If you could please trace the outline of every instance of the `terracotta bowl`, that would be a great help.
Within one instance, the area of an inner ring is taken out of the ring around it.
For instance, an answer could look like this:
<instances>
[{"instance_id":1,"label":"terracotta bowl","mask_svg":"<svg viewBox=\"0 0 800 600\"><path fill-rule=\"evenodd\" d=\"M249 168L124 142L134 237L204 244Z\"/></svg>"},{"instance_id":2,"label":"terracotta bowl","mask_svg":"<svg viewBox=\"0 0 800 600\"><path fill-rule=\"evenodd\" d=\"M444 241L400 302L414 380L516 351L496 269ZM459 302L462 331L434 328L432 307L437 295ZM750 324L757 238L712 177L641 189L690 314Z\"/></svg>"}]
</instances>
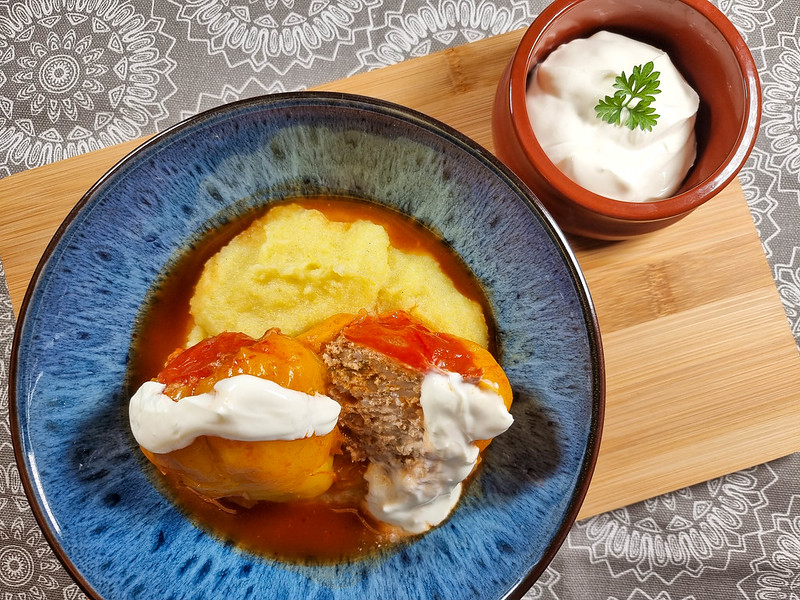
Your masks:
<instances>
[{"instance_id":1,"label":"terracotta bowl","mask_svg":"<svg viewBox=\"0 0 800 600\"><path fill-rule=\"evenodd\" d=\"M493 136L497 155L521 177L540 199L565 231L587 237L611 240L623 239L657 230L677 221L713 197L732 181L745 162L754 144L760 120L761 98L757 69L747 45L730 21L706 0L556 0L542 12L525 33L498 86L493 113ZM676 66L701 98L696 122L697 158L677 194L661 200L639 203L615 200L591 192L573 182L549 160L536 138L529 121L525 97L530 72L557 47L574 39L587 37L604 29L646 42L666 51Z\"/></svg>"}]
</instances>

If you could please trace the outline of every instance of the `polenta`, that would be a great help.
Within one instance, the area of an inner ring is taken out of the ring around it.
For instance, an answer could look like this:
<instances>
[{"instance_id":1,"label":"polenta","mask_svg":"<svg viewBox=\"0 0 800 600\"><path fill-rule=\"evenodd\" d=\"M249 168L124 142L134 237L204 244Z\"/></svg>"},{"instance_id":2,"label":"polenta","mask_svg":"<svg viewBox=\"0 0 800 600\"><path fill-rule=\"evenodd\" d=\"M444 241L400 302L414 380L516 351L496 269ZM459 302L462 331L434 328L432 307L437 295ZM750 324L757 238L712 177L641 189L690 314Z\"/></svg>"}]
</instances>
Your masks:
<instances>
[{"instance_id":1,"label":"polenta","mask_svg":"<svg viewBox=\"0 0 800 600\"><path fill-rule=\"evenodd\" d=\"M404 309L432 329L463 337L484 347L488 346L488 328L481 304L460 293L433 256L422 253L404 252L394 247L384 227L366 220L343 222L329 220L322 212L295 204L275 206L207 261L190 302L190 311L195 324L189 343L227 331L239 331L258 338L269 328L276 327L292 337L338 313L356 313L362 309L376 313Z\"/></svg>"}]
</instances>

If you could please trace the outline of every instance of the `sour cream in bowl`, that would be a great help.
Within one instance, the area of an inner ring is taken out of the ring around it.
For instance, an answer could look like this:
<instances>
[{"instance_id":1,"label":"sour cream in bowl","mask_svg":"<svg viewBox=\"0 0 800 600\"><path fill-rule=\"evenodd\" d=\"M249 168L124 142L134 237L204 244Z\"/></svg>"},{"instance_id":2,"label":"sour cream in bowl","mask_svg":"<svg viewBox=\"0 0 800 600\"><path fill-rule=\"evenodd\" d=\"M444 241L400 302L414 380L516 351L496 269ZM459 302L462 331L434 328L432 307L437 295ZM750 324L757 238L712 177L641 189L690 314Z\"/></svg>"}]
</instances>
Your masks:
<instances>
[{"instance_id":1,"label":"sour cream in bowl","mask_svg":"<svg viewBox=\"0 0 800 600\"><path fill-rule=\"evenodd\" d=\"M522 38L499 83L494 104L492 125L495 154L524 180L566 232L596 239L621 240L661 229L684 217L723 190L739 172L754 145L760 119L761 97L756 66L744 40L727 18L707 0L555 0L535 19ZM595 117L602 100L614 104L616 94L625 92L614 84L630 79L635 68L657 75L659 92L644 100L658 117L650 129L624 126L629 108L635 108L640 98L625 106L618 126ZM651 49L631 51L614 36L608 47L593 36L606 31ZM578 40L578 50L565 67L558 55L572 53L570 43ZM611 139L598 141L596 131L605 131ZM582 106L560 110L564 103ZM544 66L555 56L556 67Z\"/></svg>"},{"instance_id":2,"label":"sour cream in bowl","mask_svg":"<svg viewBox=\"0 0 800 600\"><path fill-rule=\"evenodd\" d=\"M609 31L601 31L587 38L579 38L560 46L531 72L526 95L526 104L534 133L551 161L568 177L586 189L613 199L641 202L667 197L677 191L694 162L696 155L695 121L699 105L699 96L686 81L665 52L651 45ZM639 86L649 85L654 91L653 112L641 112L653 120L636 122L636 107L644 107L642 100L631 94L616 96L621 100L615 101L615 83L619 78L630 80L645 71L641 67L651 64L649 76L638 76ZM622 121L617 123L604 121L602 104L607 98L606 107L617 112L608 118Z\"/></svg>"}]
</instances>

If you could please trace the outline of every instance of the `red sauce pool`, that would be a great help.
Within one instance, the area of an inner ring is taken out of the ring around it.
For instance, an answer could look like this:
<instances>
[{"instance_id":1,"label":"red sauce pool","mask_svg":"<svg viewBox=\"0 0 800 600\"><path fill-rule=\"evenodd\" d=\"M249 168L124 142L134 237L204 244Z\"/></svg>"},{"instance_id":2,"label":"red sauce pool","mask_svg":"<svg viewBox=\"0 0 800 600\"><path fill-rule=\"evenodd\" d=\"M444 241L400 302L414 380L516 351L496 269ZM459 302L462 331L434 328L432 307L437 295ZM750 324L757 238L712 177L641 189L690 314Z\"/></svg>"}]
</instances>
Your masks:
<instances>
[{"instance_id":1,"label":"red sauce pool","mask_svg":"<svg viewBox=\"0 0 800 600\"><path fill-rule=\"evenodd\" d=\"M359 481L347 481L347 473L343 481L337 482L323 498L279 503L261 502L248 509L224 500L219 503L208 502L190 490L166 478L167 489L176 502L193 521L223 540L243 549L268 558L300 564L330 564L371 555L400 541L389 530L360 511L356 502L335 499L342 489L347 497L347 491L362 487ZM360 479L362 470L337 456L336 473L349 472Z\"/></svg>"},{"instance_id":2,"label":"red sauce pool","mask_svg":"<svg viewBox=\"0 0 800 600\"><path fill-rule=\"evenodd\" d=\"M159 477L165 490L190 519L223 540L259 555L284 561L306 563L328 563L357 559L374 553L397 542L396 536L361 512L351 492L363 486L360 469L337 456L338 482L320 499L279 503L261 502L248 509L226 501L215 503L206 501L190 490L171 482L167 477ZM178 261L151 299L140 319L133 342L129 372L129 385L132 392L162 369L168 356L178 347L182 347L193 325L189 311L189 301L206 261L266 211L258 211L214 232ZM492 338L493 332L488 303L477 281L455 252L434 234L400 213L357 199L337 197L313 197L290 200L304 207L320 210L329 220L347 222L363 219L384 226L394 247L407 252L425 253L433 256L461 293L483 305ZM458 356L448 355L447 360L458 363Z\"/></svg>"}]
</instances>

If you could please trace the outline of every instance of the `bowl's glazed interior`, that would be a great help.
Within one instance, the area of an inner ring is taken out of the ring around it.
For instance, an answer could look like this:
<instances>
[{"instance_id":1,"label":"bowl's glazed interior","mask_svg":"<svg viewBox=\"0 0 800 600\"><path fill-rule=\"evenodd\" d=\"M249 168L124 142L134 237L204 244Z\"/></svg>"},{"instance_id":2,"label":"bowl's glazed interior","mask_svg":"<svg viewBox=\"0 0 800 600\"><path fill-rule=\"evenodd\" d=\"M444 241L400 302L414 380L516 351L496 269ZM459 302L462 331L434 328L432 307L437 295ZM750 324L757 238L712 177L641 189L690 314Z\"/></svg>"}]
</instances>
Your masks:
<instances>
[{"instance_id":1,"label":"bowl's glazed interior","mask_svg":"<svg viewBox=\"0 0 800 600\"><path fill-rule=\"evenodd\" d=\"M511 172L477 144L424 115L383 102L343 94L297 93L256 98L209 111L154 137L121 162L88 192L60 229L38 267L20 313L11 362L10 391L11 428L22 481L45 535L73 576L93 599L276 597L351 599L382 597L415 598L520 598L553 556L575 518L589 482L598 449L604 401L603 358L592 304L577 263L550 217ZM487 293L496 324L498 353L514 389L513 426L488 448L483 467L449 520L422 537L359 561L317 565L291 564L251 555L195 526L160 490L152 468L141 455L130 432L127 417L129 355L142 307L176 259L216 227L290 197L324 193L352 195L405 213L443 237L465 261Z\"/></svg>"}]
</instances>

